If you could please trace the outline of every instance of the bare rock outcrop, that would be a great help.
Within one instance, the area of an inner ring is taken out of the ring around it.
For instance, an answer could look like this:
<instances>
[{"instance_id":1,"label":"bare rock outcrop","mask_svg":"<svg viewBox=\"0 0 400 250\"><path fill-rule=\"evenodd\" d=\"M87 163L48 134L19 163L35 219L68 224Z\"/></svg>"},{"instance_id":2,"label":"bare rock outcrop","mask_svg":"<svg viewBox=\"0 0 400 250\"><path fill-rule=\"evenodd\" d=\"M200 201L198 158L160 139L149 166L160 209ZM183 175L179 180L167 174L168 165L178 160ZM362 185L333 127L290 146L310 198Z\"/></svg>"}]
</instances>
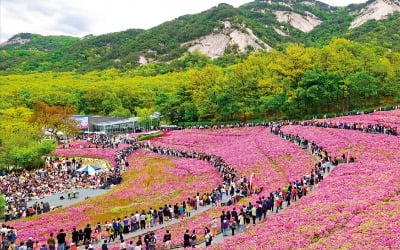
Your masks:
<instances>
[{"instance_id":1,"label":"bare rock outcrop","mask_svg":"<svg viewBox=\"0 0 400 250\"><path fill-rule=\"evenodd\" d=\"M307 33L311 31L317 26L321 24L321 20L310 12L306 12L306 15L304 16L300 14L294 12L288 11L275 11L274 13L276 17L277 21L290 24L291 26L304 32Z\"/></svg>"},{"instance_id":2,"label":"bare rock outcrop","mask_svg":"<svg viewBox=\"0 0 400 250\"><path fill-rule=\"evenodd\" d=\"M0 47L3 47L9 45L15 45L17 44L22 45L27 43L31 40L29 39L24 39L20 37L16 37L12 39L7 41L0 44Z\"/></svg>"},{"instance_id":3,"label":"bare rock outcrop","mask_svg":"<svg viewBox=\"0 0 400 250\"><path fill-rule=\"evenodd\" d=\"M400 1L398 0L377 0L367 6L359 12L359 14L352 22L350 26L350 29L360 26L370 20L382 20L388 17L388 15L392 14L396 12L400 11Z\"/></svg>"},{"instance_id":4,"label":"bare rock outcrop","mask_svg":"<svg viewBox=\"0 0 400 250\"><path fill-rule=\"evenodd\" d=\"M197 50L211 58L217 58L223 55L226 49L231 46L237 46L238 51L244 53L248 52L248 48L251 47L256 51L263 50L269 50L271 47L256 36L254 34L251 29L243 27L241 29L233 28L231 23L225 20L224 24L224 28L220 30L215 30L214 34L210 34L188 42L181 44L182 47L188 45L190 46L188 50L190 52Z\"/></svg>"}]
</instances>

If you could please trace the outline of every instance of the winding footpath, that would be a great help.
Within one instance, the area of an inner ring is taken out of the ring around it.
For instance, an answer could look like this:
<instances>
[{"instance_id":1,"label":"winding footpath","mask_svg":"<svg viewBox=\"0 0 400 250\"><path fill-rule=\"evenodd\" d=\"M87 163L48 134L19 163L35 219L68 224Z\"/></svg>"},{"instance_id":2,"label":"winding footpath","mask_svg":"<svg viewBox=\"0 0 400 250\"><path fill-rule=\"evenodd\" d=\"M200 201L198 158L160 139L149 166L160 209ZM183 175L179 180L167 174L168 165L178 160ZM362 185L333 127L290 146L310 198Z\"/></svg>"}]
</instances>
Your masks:
<instances>
[{"instance_id":1,"label":"winding footpath","mask_svg":"<svg viewBox=\"0 0 400 250\"><path fill-rule=\"evenodd\" d=\"M233 237L231 230L228 230L228 236L223 236L222 233L218 233L215 237L214 235L213 238L212 244L215 244L222 243L226 240L229 240L229 238ZM266 218L258 222L256 225L264 222L269 219L268 218L288 209L287 202L283 202L281 210L280 208L278 213L268 211L267 216ZM332 173L335 168L343 164L340 164L337 166L332 165L331 168L330 172L326 172L322 174L324 180ZM249 224L251 225L246 225L244 231L238 234L238 230L235 230L235 236L244 232L248 229L254 226L255 225ZM312 154L311 150L307 149L304 149L314 156L317 161L319 161L322 159L317 156L318 155ZM205 248L205 242L202 242L196 246L200 248ZM311 188L308 193L310 193L318 189L318 185L315 185L312 190ZM300 200L299 198L295 201L291 200L291 205L289 206L292 206ZM283 135L282 139L284 139L288 140L287 136L290 136L288 135ZM173 249L184 249L181 247L176 247ZM297 145L297 144L293 142L293 143Z\"/></svg>"},{"instance_id":2,"label":"winding footpath","mask_svg":"<svg viewBox=\"0 0 400 250\"><path fill-rule=\"evenodd\" d=\"M144 230L140 230L124 235L124 239L131 239L136 237L145 235L146 233L158 230L181 222L185 220L191 218L189 217L182 219L174 219L163 223L165 224L155 226ZM223 236L222 233L218 233L217 235L213 236L212 244L222 243L223 241L232 237L230 229L227 236ZM192 210L192 216L203 213L213 207L209 205L207 206L203 206L198 208L198 210ZM277 213L269 211L267 214L267 218L260 221L256 224L262 223L270 217L275 215ZM331 172L335 169L335 166L332 166L331 171L323 173L324 179L328 177ZM284 211L288 208L287 203L288 202L284 202L280 211ZM314 154L308 149L303 149L306 150L315 157L317 161L322 160L318 156ZM156 152L147 147L142 145L142 149L148 150L152 152L160 154L159 152ZM115 244L119 245L119 240L115 240L117 241L111 243L112 248L117 246ZM205 247L205 243L204 241L196 245L199 247ZM283 139L289 140L289 136L284 135L279 137ZM315 184L314 188L309 190L309 193L312 192L319 187ZM173 249L181 249L183 246L173 246ZM230 197L228 196L224 196L225 199L222 202L228 201ZM95 247L100 247L102 242L98 242L100 243L95 244ZM291 201L292 207L300 198L295 201ZM245 230L252 227L254 225L247 225ZM174 157L181 157L183 156L168 155ZM84 246L81 246L80 249L84 249ZM237 235L238 233L237 229L235 235ZM183 232L182 234L182 243L183 241ZM162 239L158 239L159 243ZM129 242L129 240L126 241Z\"/></svg>"}]
</instances>

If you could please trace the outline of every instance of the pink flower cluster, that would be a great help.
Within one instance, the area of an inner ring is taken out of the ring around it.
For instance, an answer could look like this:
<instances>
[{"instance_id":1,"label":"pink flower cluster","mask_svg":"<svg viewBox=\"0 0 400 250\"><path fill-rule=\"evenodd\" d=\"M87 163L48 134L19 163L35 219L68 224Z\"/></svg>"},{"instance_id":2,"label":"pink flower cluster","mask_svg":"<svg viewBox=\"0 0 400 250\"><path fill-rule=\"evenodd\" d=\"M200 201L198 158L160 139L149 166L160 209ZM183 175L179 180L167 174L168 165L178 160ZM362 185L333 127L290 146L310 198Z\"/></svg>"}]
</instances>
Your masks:
<instances>
[{"instance_id":1,"label":"pink flower cluster","mask_svg":"<svg viewBox=\"0 0 400 250\"><path fill-rule=\"evenodd\" d=\"M264 127L252 127L247 128L216 130L190 130L172 131L166 134L162 137L156 138L151 141L152 145L186 151L201 152L218 155L227 163L233 167L238 171L239 177L245 176L248 180L253 172L255 175L255 184L262 187L269 192L271 192L283 186L289 181L294 181L310 171L313 167L315 162L312 156L291 143L281 139L269 133L269 129Z\"/></svg>"},{"instance_id":2,"label":"pink flower cluster","mask_svg":"<svg viewBox=\"0 0 400 250\"><path fill-rule=\"evenodd\" d=\"M61 229L71 232L73 227L82 228L88 223L94 225L99 221L103 222L106 220L111 221L111 219L128 215L133 212L144 210L148 211L150 207L157 208L166 204L172 204L179 203L185 200L189 197L193 198L197 192L203 193L209 191L222 182L216 169L204 161L192 159L176 158L158 155L147 151L140 150L128 157L131 167L123 174L124 182L107 193L99 197L92 198L82 203L37 216L11 222L10 225L17 229L18 235L18 240L27 240L30 236L41 242L45 242L50 233L56 233Z\"/></svg>"},{"instance_id":3,"label":"pink flower cluster","mask_svg":"<svg viewBox=\"0 0 400 250\"><path fill-rule=\"evenodd\" d=\"M109 148L101 149L100 147L99 149L93 148L69 148L67 149L59 148L55 150L54 154L57 155L65 157L89 157L94 158L105 159L109 161L112 166L116 166L117 164L115 160L115 154L125 148L129 147L129 145L127 144L120 144L118 148L113 148L115 149Z\"/></svg>"},{"instance_id":4,"label":"pink flower cluster","mask_svg":"<svg viewBox=\"0 0 400 250\"><path fill-rule=\"evenodd\" d=\"M222 130L194 130L172 131L159 138L153 139L152 144L158 146L180 150L200 152L221 156L224 161L233 166L238 172L239 176L246 176L248 179L252 173L255 173L254 185L260 187L264 187L262 194L251 196L249 201L255 202L259 196L269 196L269 194L286 185L290 181L294 181L299 179L313 168L315 162L312 156L297 146L291 143L269 133L269 129L264 127L255 127L251 128L230 129ZM220 207L211 209L206 212L184 220L180 223L167 228L172 235L172 245L181 245L183 232L187 229L197 231L201 237L205 226L209 227L213 217L219 217L222 211L228 209L224 207ZM165 233L165 229L155 231L160 239Z\"/></svg>"},{"instance_id":5,"label":"pink flower cluster","mask_svg":"<svg viewBox=\"0 0 400 250\"><path fill-rule=\"evenodd\" d=\"M376 124L381 124L387 126L396 127L400 127L400 109L396 110L388 111L376 112L372 113L363 115L345 116L341 117L326 119L327 121L338 122L359 123L361 123L365 125L371 124L375 125Z\"/></svg>"},{"instance_id":6,"label":"pink flower cluster","mask_svg":"<svg viewBox=\"0 0 400 250\"><path fill-rule=\"evenodd\" d=\"M128 174L137 171L140 175L128 180L110 194L104 197L105 200L116 199L126 199L144 202L149 202L158 203L167 202L171 204L179 203L185 200L189 197L193 198L197 192L207 192L216 187L222 182L217 170L205 161L183 158L177 158L162 156L146 151L139 150L131 156L132 161L137 161L137 158L143 158L146 160L139 162L135 162L133 167L128 170ZM141 167L150 165L155 168L162 165L162 173L155 171L152 177L148 171L142 171ZM150 161L154 159L166 159L170 161L154 162ZM173 193L178 191L181 193L177 196L173 196ZM169 196L169 200L164 199Z\"/></svg>"},{"instance_id":7,"label":"pink flower cluster","mask_svg":"<svg viewBox=\"0 0 400 250\"><path fill-rule=\"evenodd\" d=\"M399 138L394 136L367 134L356 131L318 128L314 127L303 127L289 126L282 129L285 133L297 134L326 148L328 152L343 151L350 151L357 159L356 163L339 165L328 178L321 183L316 190L286 210L270 218L264 223L256 226L236 237L215 247L226 249L238 249L244 246L249 249L258 249L260 245L267 249L291 249L296 248L319 249L400 249L400 204L399 200L400 180Z\"/></svg>"},{"instance_id":8,"label":"pink flower cluster","mask_svg":"<svg viewBox=\"0 0 400 250\"><path fill-rule=\"evenodd\" d=\"M18 240L26 240L30 237L40 242L47 242L48 237L51 232L57 234L61 228L68 232L72 231L73 227L76 227L80 221L86 221L90 218L86 214L87 211L94 208L94 205L89 204L85 205L81 205L72 207L65 209L60 210L56 212L46 214L39 216L34 220L23 220L13 221L10 225L17 229L18 235Z\"/></svg>"},{"instance_id":9,"label":"pink flower cluster","mask_svg":"<svg viewBox=\"0 0 400 250\"><path fill-rule=\"evenodd\" d=\"M72 142L67 144L67 145L69 149L74 148L85 148L91 146L91 147L95 147L95 144L92 143L86 140L79 140ZM65 145L63 144L61 145L60 145L56 148L63 149Z\"/></svg>"}]
</instances>

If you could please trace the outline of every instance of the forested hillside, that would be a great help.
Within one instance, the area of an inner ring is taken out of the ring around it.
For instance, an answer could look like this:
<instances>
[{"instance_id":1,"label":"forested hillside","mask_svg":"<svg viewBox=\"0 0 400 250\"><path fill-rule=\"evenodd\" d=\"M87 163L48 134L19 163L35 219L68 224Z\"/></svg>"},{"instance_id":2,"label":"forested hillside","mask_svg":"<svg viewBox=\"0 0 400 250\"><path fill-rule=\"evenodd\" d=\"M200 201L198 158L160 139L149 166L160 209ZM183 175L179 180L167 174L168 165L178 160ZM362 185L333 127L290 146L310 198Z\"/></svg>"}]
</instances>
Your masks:
<instances>
[{"instance_id":1,"label":"forested hillside","mask_svg":"<svg viewBox=\"0 0 400 250\"><path fill-rule=\"evenodd\" d=\"M281 51L285 49L288 43L300 43L310 47L319 47L329 44L333 39L342 37L350 40L371 43L396 51L400 51L399 26L399 13L385 12L379 9L400 9L400 3L396 0L371 0L364 4L353 4L346 7L333 7L317 1L270 0L270 1L257 0L236 8L224 3L198 14L183 16L147 30L134 29L97 36L89 35L82 38L47 36L25 33L16 35L0 47L0 74L6 74L54 71L62 72L75 71L82 73L113 68L125 71L137 68L143 64L156 63L157 73L163 73L182 70L182 66L176 61L188 52L192 52L197 48L203 53L214 59L216 65L233 65L248 55L262 49L266 50L271 47Z\"/></svg>"},{"instance_id":2,"label":"forested hillside","mask_svg":"<svg viewBox=\"0 0 400 250\"><path fill-rule=\"evenodd\" d=\"M399 102L400 84L400 52L391 52L384 48L342 39L338 39L321 48L308 48L301 45L290 45L283 51L261 52L250 56L242 62L226 67L214 65L204 57L193 55L180 62L191 66L186 71L145 77L143 72L154 70L151 65L128 71L108 70L88 73L82 75L78 73L42 73L2 76L0 82L2 90L0 96L0 108L10 108L20 106L31 108L37 103L42 101L50 105L72 105L79 113L88 114L127 116L147 111L151 112L156 110L162 113L164 119L169 122L204 121L222 121L260 119L275 117L301 118L310 115L339 112L382 105Z\"/></svg>"},{"instance_id":3,"label":"forested hillside","mask_svg":"<svg viewBox=\"0 0 400 250\"><path fill-rule=\"evenodd\" d=\"M50 141L41 139L43 125L31 122L36 107L50 105L49 109L61 110L65 108L73 113L127 117L136 116L145 117L156 111L160 112L163 122L169 123L241 121L273 119L311 118L316 115L361 110L400 103L400 41L399 37L400 5L399 0L372 0L367 3L338 8L315 1L273 0L257 0L237 8L223 4L198 14L183 16L148 30L134 29L97 36L90 35L80 38L61 36L47 36L25 33L15 35L0 47L0 163L7 167L13 164L34 166L42 164L33 162L54 149L55 145Z\"/></svg>"}]
</instances>

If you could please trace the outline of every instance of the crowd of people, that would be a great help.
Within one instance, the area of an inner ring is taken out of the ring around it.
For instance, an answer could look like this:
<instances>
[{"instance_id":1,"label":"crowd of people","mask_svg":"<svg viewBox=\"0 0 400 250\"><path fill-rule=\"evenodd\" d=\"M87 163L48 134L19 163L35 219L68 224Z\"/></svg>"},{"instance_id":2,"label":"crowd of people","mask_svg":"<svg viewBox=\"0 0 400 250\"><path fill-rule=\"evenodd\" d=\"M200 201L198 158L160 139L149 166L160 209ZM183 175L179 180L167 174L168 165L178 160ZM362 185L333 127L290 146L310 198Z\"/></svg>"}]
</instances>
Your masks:
<instances>
[{"instance_id":1,"label":"crowd of people","mask_svg":"<svg viewBox=\"0 0 400 250\"><path fill-rule=\"evenodd\" d=\"M0 177L0 194L4 195L6 201L5 218L6 221L19 218L50 211L50 205L46 202L41 202L29 207L27 205L29 201L41 199L49 195L60 193L69 193L73 190L80 188L105 188L111 185L118 185L121 181L121 168L117 167L107 171L102 171L93 175L77 171L81 164L73 158L60 161L55 157L45 159L49 164L47 168L32 171L24 170L17 172L15 171Z\"/></svg>"},{"instance_id":2,"label":"crowd of people","mask_svg":"<svg viewBox=\"0 0 400 250\"><path fill-rule=\"evenodd\" d=\"M6 221L50 211L50 204L46 202L35 203L33 206L28 206L28 201L38 200L50 195L57 194L67 193L70 198L70 193L79 188L108 188L113 185L118 185L122 180L122 173L129 164L126 158L135 151L131 146L115 153L114 157L117 163L116 167L106 171L100 171L94 175L78 171L77 170L82 167L82 159L71 158L45 157L46 168L35 170L24 170L5 173L0 176L0 194L4 195L6 202L6 206L4 216ZM95 137L89 137L97 143L105 143L106 146L111 142L113 137L93 136Z\"/></svg>"},{"instance_id":3,"label":"crowd of people","mask_svg":"<svg viewBox=\"0 0 400 250\"><path fill-rule=\"evenodd\" d=\"M219 156L202 153L182 151L154 146L149 143L135 143L119 152L114 156L119 165L114 169L120 174L124 167L128 167L127 157L138 149L148 150L158 154L176 157L192 158L206 161L219 171L223 180L222 184L215 188L210 193L198 194L192 198L188 198L180 203L165 205L156 209L151 208L147 211L136 211L122 218L116 218L109 222L99 223L93 227L89 225L82 229L78 230L74 228L71 234L71 249L80 245L85 245L87 249L92 249L95 244L104 241L101 249L107 249L110 242L120 241L120 249L154 249L158 240L154 232L148 232L143 236L139 236L136 241L125 242L124 234L151 229L158 225L162 225L166 221L180 219L191 216L191 211L196 210L201 206L210 205L216 206L236 204L240 198L245 197L253 193L256 188L251 187L246 177L239 177L235 169L224 162ZM304 196L323 180L324 173L330 172L333 166L345 161L345 155L340 159L331 159L326 150L316 144L294 135L285 135L279 128L285 123L269 123L271 132L304 148L320 159L311 173L296 181L289 183L286 187L276 190L267 197L261 196L255 204L250 203L240 208L233 207L230 211L223 212L220 217L219 226L217 218L213 218L209 226L203 230L206 246L210 245L219 228L224 236L228 235L229 230L233 236L236 230L239 234L247 227L266 218L268 213L278 213L285 201L287 206ZM35 190L22 194L23 190L17 185L26 183L25 187L31 188L38 184L27 182L27 180L36 179L31 177L32 172L26 172L22 182L17 175L10 184L2 185L2 191L13 195L16 190L20 195L11 200L18 200L25 197L32 197L37 194ZM32 248L41 250L54 249L56 240L58 245L65 248L67 240L65 230L60 230L56 237L51 233L47 244L40 244L29 238L29 243L21 242L22 250L26 249L22 246L37 246ZM51 163L56 163L55 171L63 178L64 174L73 172L72 166L78 164L76 160L61 162L51 158L47 160ZM2 234L1 241L2 246L11 246L18 236L15 230L3 224L0 228ZM194 230L190 234L188 229L183 236L183 247L191 247L197 244L197 235ZM168 250L171 246L171 234L167 231L163 239L163 244ZM52 178L45 170L33 171L45 176ZM79 180L85 180L90 182L89 176L84 178L75 178ZM66 183L64 178L58 183ZM11 190L7 189L11 184ZM11 249L21 249L17 247Z\"/></svg>"},{"instance_id":4,"label":"crowd of people","mask_svg":"<svg viewBox=\"0 0 400 250\"><path fill-rule=\"evenodd\" d=\"M283 123L270 123L270 132L294 143L306 150L309 150L319 161L315 165L311 172L300 179L293 182L289 182L286 187L278 189L267 197L262 196L253 204L244 205L238 209L235 207L229 211L223 211L219 218L215 217L211 223L211 235L215 235L219 226L223 236L227 236L229 232L232 235L243 232L244 229L249 227L266 218L268 214L278 213L282 209L284 205L289 206L294 202L306 195L316 187L323 179L325 174L330 172L334 167L340 163L345 163L345 154L339 159L332 159L329 155L326 150L314 143L295 135L284 134L280 129ZM212 243L205 238L207 246Z\"/></svg>"},{"instance_id":5,"label":"crowd of people","mask_svg":"<svg viewBox=\"0 0 400 250\"><path fill-rule=\"evenodd\" d=\"M368 133L375 133L391 135L398 136L397 127L392 127L387 125L379 124L366 124L359 122L348 122L326 121L312 120L310 121L304 121L299 123L300 125L305 126L313 126L327 128L345 129L354 130L360 131Z\"/></svg>"},{"instance_id":6,"label":"crowd of people","mask_svg":"<svg viewBox=\"0 0 400 250\"><path fill-rule=\"evenodd\" d=\"M101 149L110 148L114 149L119 148L120 143L121 144L127 143L133 139L128 137L130 136L124 135L112 135L98 134L93 133L89 134L81 134L77 136L69 138L63 141L63 148L68 149L66 148L71 148L73 147L71 143L75 141L85 141L89 143L85 145L79 145L80 147L85 148L99 148Z\"/></svg>"},{"instance_id":7,"label":"crowd of people","mask_svg":"<svg viewBox=\"0 0 400 250\"><path fill-rule=\"evenodd\" d=\"M190 216L191 211L196 209L200 206L211 204L216 206L221 204L222 197L226 195L230 203L225 205L234 205L236 201L234 197L237 192L241 194L240 187L244 185L247 195L251 193L246 177L238 178L234 169L227 165L217 156L200 153L179 151L157 147L144 143L132 145L132 150L141 149L149 150L155 153L177 157L193 158L210 162L221 174L224 180L223 184L211 192L202 195L198 194L194 197L175 205L166 205L157 209L133 213L129 216L112 220L110 223L105 222L102 226L99 222L95 228L81 230L75 235L83 235L71 240L75 245L84 244L89 245L104 239L103 247L119 239L122 249L131 245L131 249L154 249L155 245L159 240L153 232L146 233L144 237L140 236L135 241L131 239L129 244L125 243L124 235L133 232L147 230L162 224L166 221L178 219ZM331 159L326 150L316 144L298 136L283 134L278 124L272 124L271 132L304 148L320 159L311 172L300 179L289 183L286 187L276 190L267 197L261 196L255 204L250 203L239 208L234 206L231 210L222 213L219 220L215 217L210 223L210 227L205 227L204 232L205 243L208 247L219 229L223 236L232 235L243 232L245 228L249 227L266 218L268 214L277 213L283 208L284 204L288 205L306 195L323 179L324 174L329 172L338 164L344 161L344 156L340 159ZM186 230L183 236L183 247L194 247L197 243L197 235L195 231ZM165 249L170 249L171 235L168 230L163 239ZM85 236L85 231L94 233Z\"/></svg>"},{"instance_id":8,"label":"crowd of people","mask_svg":"<svg viewBox=\"0 0 400 250\"><path fill-rule=\"evenodd\" d=\"M102 239L106 238L108 243L118 239L123 241L125 234L139 230L145 230L170 220L179 219L190 216L192 210L197 210L199 206L213 205L211 206L231 205L237 202L240 198L248 196L251 192L251 188L248 181L245 177L238 178L236 171L218 156L201 153L181 151L170 149L155 147L147 143L133 143L132 145L118 152L115 156L118 167L114 168L113 172L119 170L119 175L123 168L129 166L127 159L128 156L138 149L148 150L158 154L176 157L192 158L209 162L215 168L219 171L223 180L222 184L215 188L210 192L202 194L198 194L194 197L173 205L171 204L155 209L150 208L149 211L137 211L129 216L122 218L113 219L110 223L106 222L103 224L99 223L92 229L89 224L85 229L78 230L74 229L72 233L73 237L71 242L77 246L81 244L89 245ZM28 175L20 182L17 177L14 185L4 184L4 187L15 187L15 189L7 189L5 193L7 197L12 196L12 199L8 199L10 206L12 201L25 200L22 198L31 198L35 197L43 191L44 195L49 193L65 191L68 187L63 186L63 183L75 183L74 180L87 181L91 183L93 176L74 176L80 160L70 159L66 159L60 162L57 158L49 158L45 160L54 167L33 172L26 171L22 173ZM7 217L8 220L26 216L26 211L30 211L32 208L20 208L17 213ZM37 180L27 185L21 186L17 185L21 183L26 183L26 180ZM49 185L48 178L58 182L54 185ZM143 239L145 245L151 244L152 240ZM39 174L39 178L31 178L33 174ZM97 187L105 181L97 181ZM7 211L16 210L12 207L8 207ZM40 210L35 210L31 215L39 213ZM53 178L53 170L55 175L61 178ZM3 179L8 179L11 175L6 175ZM49 190L48 186L58 188ZM23 192L30 189L34 191L24 193ZM28 187L28 189L24 189L21 187ZM13 175L19 175L14 172ZM13 192L18 190L22 192Z\"/></svg>"},{"instance_id":9,"label":"crowd of people","mask_svg":"<svg viewBox=\"0 0 400 250\"><path fill-rule=\"evenodd\" d=\"M249 127L264 126L268 124L265 122L249 122L247 123L236 123L224 124L206 125L208 124L200 125L195 125L183 127L178 127L175 129L221 129L234 128Z\"/></svg>"}]
</instances>

